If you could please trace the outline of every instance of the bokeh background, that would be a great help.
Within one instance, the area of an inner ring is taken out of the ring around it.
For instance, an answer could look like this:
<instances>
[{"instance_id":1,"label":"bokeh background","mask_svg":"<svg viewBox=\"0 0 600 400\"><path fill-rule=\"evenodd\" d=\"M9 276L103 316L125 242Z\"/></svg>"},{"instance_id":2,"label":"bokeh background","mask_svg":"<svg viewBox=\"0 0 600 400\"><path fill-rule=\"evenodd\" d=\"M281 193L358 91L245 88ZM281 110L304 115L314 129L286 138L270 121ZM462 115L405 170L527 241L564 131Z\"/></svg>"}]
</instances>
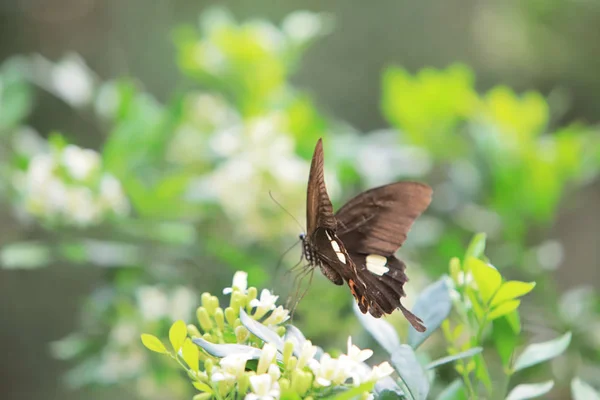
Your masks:
<instances>
[{"instance_id":1,"label":"bokeh background","mask_svg":"<svg viewBox=\"0 0 600 400\"><path fill-rule=\"evenodd\" d=\"M190 1L0 0L0 238L2 268L0 272L0 391L3 399L188 398L190 389L170 370L147 355L139 344L139 332L163 328L175 317L189 317L203 291L220 292L237 269L249 271L251 284L274 288L285 297L292 289L287 277L274 272L281 255L295 240L301 228L269 198L269 192L302 223L309 158L317 138L324 136L329 188L336 207L361 189L399 179L417 179L433 185L436 196L431 208L416 225L401 255L409 260L409 296L446 271L450 257L461 255L474 232L488 233L488 257L510 278L537 281L536 293L524 301L522 313L527 339L551 338L568 329L575 333L570 351L546 369L531 374L554 374L558 383L552 398L569 399L568 381L577 374L599 387L600 307L597 290L600 285L600 145L598 122L600 118L600 1L545 0L477 1L379 1L377 5L356 1L264 1L194 2ZM296 324L318 344L342 346L348 334L362 335L350 312L349 294L318 277L297 311ZM296 263L300 248L283 259L284 269ZM432 342L430 351L440 354L440 343Z\"/></svg>"}]
</instances>

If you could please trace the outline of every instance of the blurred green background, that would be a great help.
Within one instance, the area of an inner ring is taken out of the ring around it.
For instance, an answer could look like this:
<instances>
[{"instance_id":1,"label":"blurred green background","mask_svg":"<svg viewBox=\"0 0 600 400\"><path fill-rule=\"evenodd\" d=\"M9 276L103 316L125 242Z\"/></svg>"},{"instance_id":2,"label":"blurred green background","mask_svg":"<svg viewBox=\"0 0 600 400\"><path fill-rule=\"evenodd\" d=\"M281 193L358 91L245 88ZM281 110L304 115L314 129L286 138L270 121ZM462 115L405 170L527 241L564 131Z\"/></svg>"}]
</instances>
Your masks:
<instances>
[{"instance_id":1,"label":"blurred green background","mask_svg":"<svg viewBox=\"0 0 600 400\"><path fill-rule=\"evenodd\" d=\"M1 330L0 391L3 399L138 398L189 398L188 387L146 354L138 342L139 332L163 326L174 315L188 316L203 291L220 292L237 269L249 271L252 285L275 288L284 297L291 288L285 277L273 275L279 257L296 239L300 229L269 197L268 192L303 222L308 161L317 138L324 136L329 190L337 207L359 190L398 179L418 179L434 186L434 204L418 223L400 254L409 261L409 296L446 271L449 258L462 254L472 234L483 230L489 236L488 255L507 277L538 281L537 295L525 299L522 314L529 339L549 337L568 328L575 333L571 352L551 365L559 385L552 398L569 399L568 381L577 372L598 388L600 305L596 291L600 285L600 184L597 178L600 161L598 121L600 117L600 1L380 1L376 5L355 1L301 2L229 1L225 11L212 8L221 2L54 0L2 0L0 7L0 177L0 241L3 267L0 271ZM361 334L351 314L348 294L317 277L294 322L318 344L342 346L348 334ZM60 159L70 150L77 168L90 161L94 169L79 181L65 164L54 171L58 179L85 189L109 204L91 217L80 201L80 221L45 206L32 172L36 155L49 153ZM286 257L287 268L299 257L300 248ZM99 152L83 154L69 144ZM115 197L102 197L105 183ZM298 9L324 14L307 16Z\"/></svg>"}]
</instances>

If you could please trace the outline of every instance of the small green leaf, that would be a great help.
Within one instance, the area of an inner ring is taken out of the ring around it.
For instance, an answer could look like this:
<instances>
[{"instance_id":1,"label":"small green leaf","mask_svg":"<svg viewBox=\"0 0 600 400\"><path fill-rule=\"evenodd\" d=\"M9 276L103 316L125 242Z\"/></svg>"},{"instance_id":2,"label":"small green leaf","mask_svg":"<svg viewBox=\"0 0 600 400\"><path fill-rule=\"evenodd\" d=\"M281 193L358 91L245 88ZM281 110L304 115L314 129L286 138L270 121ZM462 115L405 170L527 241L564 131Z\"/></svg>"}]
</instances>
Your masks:
<instances>
[{"instance_id":1,"label":"small green leaf","mask_svg":"<svg viewBox=\"0 0 600 400\"><path fill-rule=\"evenodd\" d=\"M168 352L166 348L158 338L152 335L148 334L142 334L141 337L142 342L145 347L152 351L163 354L167 354Z\"/></svg>"},{"instance_id":2,"label":"small green leaf","mask_svg":"<svg viewBox=\"0 0 600 400\"><path fill-rule=\"evenodd\" d=\"M491 321L502 316L506 315L510 313L518 308L520 304L520 300L512 300L503 303L494 308L488 315L488 320Z\"/></svg>"},{"instance_id":3,"label":"small green leaf","mask_svg":"<svg viewBox=\"0 0 600 400\"><path fill-rule=\"evenodd\" d=\"M469 245L465 254L465 259L469 259L470 257L479 258L483 255L485 249L486 243L486 233L479 233L474 236Z\"/></svg>"},{"instance_id":4,"label":"small green leaf","mask_svg":"<svg viewBox=\"0 0 600 400\"><path fill-rule=\"evenodd\" d=\"M173 348L175 352L178 352L181 348L187 336L187 328L185 322L181 320L178 320L172 325L169 331L169 339Z\"/></svg>"},{"instance_id":5,"label":"small green leaf","mask_svg":"<svg viewBox=\"0 0 600 400\"><path fill-rule=\"evenodd\" d=\"M569 345L571 340L571 332L568 332L559 338L546 342L533 344L527 347L518 357L513 368L514 372L524 369L556 357L565 351Z\"/></svg>"},{"instance_id":6,"label":"small green leaf","mask_svg":"<svg viewBox=\"0 0 600 400\"><path fill-rule=\"evenodd\" d=\"M462 380L456 379L439 394L436 400L467 400L467 397Z\"/></svg>"},{"instance_id":7,"label":"small green leaf","mask_svg":"<svg viewBox=\"0 0 600 400\"><path fill-rule=\"evenodd\" d=\"M467 261L467 267L471 272L479 290L480 295L484 302L488 302L498 289L502 282L502 278L499 272L494 267L489 264L487 264L480 260L475 258L469 258Z\"/></svg>"},{"instance_id":8,"label":"small green leaf","mask_svg":"<svg viewBox=\"0 0 600 400\"><path fill-rule=\"evenodd\" d=\"M326 399L335 400L352 400L366 392L371 392L376 382L367 382L358 386L345 391L334 396L329 397Z\"/></svg>"},{"instance_id":9,"label":"small green leaf","mask_svg":"<svg viewBox=\"0 0 600 400\"><path fill-rule=\"evenodd\" d=\"M530 283L518 281L509 281L502 284L500 288L497 292L492 301L491 305L494 306L502 303L506 301L515 299L524 295L530 292L535 286L535 282L530 282Z\"/></svg>"},{"instance_id":10,"label":"small green leaf","mask_svg":"<svg viewBox=\"0 0 600 400\"><path fill-rule=\"evenodd\" d=\"M391 362L402 380L406 386L412 399L417 400L425 400L429 391L430 385L426 374L422 367L418 361L412 348L407 345L400 345L391 356Z\"/></svg>"},{"instance_id":11,"label":"small green leaf","mask_svg":"<svg viewBox=\"0 0 600 400\"><path fill-rule=\"evenodd\" d=\"M375 318L369 314L363 314L358 307L356 302L353 302L353 306L354 312L362 326L365 328L378 343L382 347L390 354L397 348L399 347L401 343L397 333L393 326L383 319Z\"/></svg>"},{"instance_id":12,"label":"small green leaf","mask_svg":"<svg viewBox=\"0 0 600 400\"><path fill-rule=\"evenodd\" d=\"M198 373L199 367L199 350L197 346L191 342L190 338L186 338L183 344L182 349L182 353L184 360L191 370Z\"/></svg>"},{"instance_id":13,"label":"small green leaf","mask_svg":"<svg viewBox=\"0 0 600 400\"><path fill-rule=\"evenodd\" d=\"M419 315L427 329L425 332L419 332L409 325L408 338L408 344L415 349L429 337L442 323L448 316L452 308L452 304L446 282L447 277L443 276L442 278L426 287L421 293L417 299L412 309L415 314Z\"/></svg>"},{"instance_id":14,"label":"small green leaf","mask_svg":"<svg viewBox=\"0 0 600 400\"><path fill-rule=\"evenodd\" d=\"M516 347L518 343L519 335L513 331L509 321L506 317L495 319L493 323L492 337L497 351L502 361L502 365L506 368L510 367L510 363Z\"/></svg>"},{"instance_id":15,"label":"small green leaf","mask_svg":"<svg viewBox=\"0 0 600 400\"><path fill-rule=\"evenodd\" d=\"M202 392L213 393L213 391L211 387L205 383L198 381L191 382L195 388Z\"/></svg>"},{"instance_id":16,"label":"small green leaf","mask_svg":"<svg viewBox=\"0 0 600 400\"><path fill-rule=\"evenodd\" d=\"M600 392L596 390L590 385L578 378L574 378L571 383L571 392L574 400L600 400Z\"/></svg>"},{"instance_id":17,"label":"small green leaf","mask_svg":"<svg viewBox=\"0 0 600 400\"><path fill-rule=\"evenodd\" d=\"M491 391L492 385L491 379L485 361L481 353L474 356L475 366L475 375L484 385L488 391Z\"/></svg>"},{"instance_id":18,"label":"small green leaf","mask_svg":"<svg viewBox=\"0 0 600 400\"><path fill-rule=\"evenodd\" d=\"M525 400L535 398L543 395L549 392L554 386L554 382L551 380L546 382L533 384L521 384L512 389L508 396L505 400Z\"/></svg>"},{"instance_id":19,"label":"small green leaf","mask_svg":"<svg viewBox=\"0 0 600 400\"><path fill-rule=\"evenodd\" d=\"M476 354L480 353L483 349L480 347L475 347L468 350L452 355L441 358L434 361L430 363L426 366L426 369L433 369L445 364L450 363L457 360L469 357L471 357Z\"/></svg>"}]
</instances>

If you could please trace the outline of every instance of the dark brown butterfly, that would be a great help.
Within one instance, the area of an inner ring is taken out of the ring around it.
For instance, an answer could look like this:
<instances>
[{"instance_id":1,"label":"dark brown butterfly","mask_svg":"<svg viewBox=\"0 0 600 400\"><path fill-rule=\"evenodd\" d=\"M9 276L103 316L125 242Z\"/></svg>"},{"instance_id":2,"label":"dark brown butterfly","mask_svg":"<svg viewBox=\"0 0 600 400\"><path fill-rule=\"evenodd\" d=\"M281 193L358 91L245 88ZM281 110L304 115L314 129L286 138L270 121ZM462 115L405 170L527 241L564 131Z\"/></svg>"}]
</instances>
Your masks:
<instances>
[{"instance_id":1,"label":"dark brown butterfly","mask_svg":"<svg viewBox=\"0 0 600 400\"><path fill-rule=\"evenodd\" d=\"M390 313L399 308L407 319L417 331L422 332L426 330L422 320L413 314L401 304L401 297L406 296L402 286L408 281L405 271L405 264L393 255L403 243L415 219L427 208L431 201L432 189L424 184L413 182L398 182L371 189L358 195L349 201L335 214L324 181L322 142L319 138L313 155L307 190L307 233L300 236L303 243L303 255L312 268L318 266L324 275L336 285L347 283L363 314L367 312L377 318Z\"/></svg>"}]
</instances>

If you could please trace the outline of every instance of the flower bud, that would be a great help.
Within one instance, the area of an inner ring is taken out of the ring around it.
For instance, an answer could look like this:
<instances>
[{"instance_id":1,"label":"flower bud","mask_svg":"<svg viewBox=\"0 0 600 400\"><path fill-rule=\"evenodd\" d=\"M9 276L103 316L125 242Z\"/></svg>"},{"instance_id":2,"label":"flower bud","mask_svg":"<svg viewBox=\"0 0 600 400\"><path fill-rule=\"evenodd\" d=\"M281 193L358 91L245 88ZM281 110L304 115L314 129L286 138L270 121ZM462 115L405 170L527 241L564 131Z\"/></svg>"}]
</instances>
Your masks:
<instances>
[{"instance_id":1,"label":"flower bud","mask_svg":"<svg viewBox=\"0 0 600 400\"><path fill-rule=\"evenodd\" d=\"M235 328L236 339L238 343L242 344L246 342L250 335L249 332L245 326L239 326Z\"/></svg>"},{"instance_id":2,"label":"flower bud","mask_svg":"<svg viewBox=\"0 0 600 400\"><path fill-rule=\"evenodd\" d=\"M202 306L207 307L210 300L211 294L207 292L203 292L201 296L201 302Z\"/></svg>"},{"instance_id":3,"label":"flower bud","mask_svg":"<svg viewBox=\"0 0 600 400\"><path fill-rule=\"evenodd\" d=\"M248 304L253 300L257 298L258 292L257 288L255 287L249 287L247 293Z\"/></svg>"},{"instance_id":4,"label":"flower bud","mask_svg":"<svg viewBox=\"0 0 600 400\"><path fill-rule=\"evenodd\" d=\"M287 365L288 362L293 353L294 348L294 344L292 341L288 340L284 343L283 356L283 365Z\"/></svg>"},{"instance_id":5,"label":"flower bud","mask_svg":"<svg viewBox=\"0 0 600 400\"><path fill-rule=\"evenodd\" d=\"M192 324L188 324L187 327L187 332L190 337L201 337L202 335L196 326Z\"/></svg>"},{"instance_id":6,"label":"flower bud","mask_svg":"<svg viewBox=\"0 0 600 400\"><path fill-rule=\"evenodd\" d=\"M225 317L228 323L232 328L237 317L237 313L236 310L230 307L227 307L225 310Z\"/></svg>"},{"instance_id":7,"label":"flower bud","mask_svg":"<svg viewBox=\"0 0 600 400\"><path fill-rule=\"evenodd\" d=\"M205 332L208 331L212 330L213 326L208 313L207 309L204 307L198 307L196 313L200 326Z\"/></svg>"},{"instance_id":8,"label":"flower bud","mask_svg":"<svg viewBox=\"0 0 600 400\"><path fill-rule=\"evenodd\" d=\"M206 372L210 374L211 373L214 366L213 360L209 358L207 358L204 362L204 368Z\"/></svg>"},{"instance_id":9,"label":"flower bud","mask_svg":"<svg viewBox=\"0 0 600 400\"><path fill-rule=\"evenodd\" d=\"M224 315L223 310L219 307L217 307L214 312L214 317L218 328L222 333L224 330Z\"/></svg>"},{"instance_id":10,"label":"flower bud","mask_svg":"<svg viewBox=\"0 0 600 400\"><path fill-rule=\"evenodd\" d=\"M256 372L260 375L266 373L267 370L270 364L272 364L278 350L273 345L269 343L265 343L263 347L261 356L260 356Z\"/></svg>"}]
</instances>

